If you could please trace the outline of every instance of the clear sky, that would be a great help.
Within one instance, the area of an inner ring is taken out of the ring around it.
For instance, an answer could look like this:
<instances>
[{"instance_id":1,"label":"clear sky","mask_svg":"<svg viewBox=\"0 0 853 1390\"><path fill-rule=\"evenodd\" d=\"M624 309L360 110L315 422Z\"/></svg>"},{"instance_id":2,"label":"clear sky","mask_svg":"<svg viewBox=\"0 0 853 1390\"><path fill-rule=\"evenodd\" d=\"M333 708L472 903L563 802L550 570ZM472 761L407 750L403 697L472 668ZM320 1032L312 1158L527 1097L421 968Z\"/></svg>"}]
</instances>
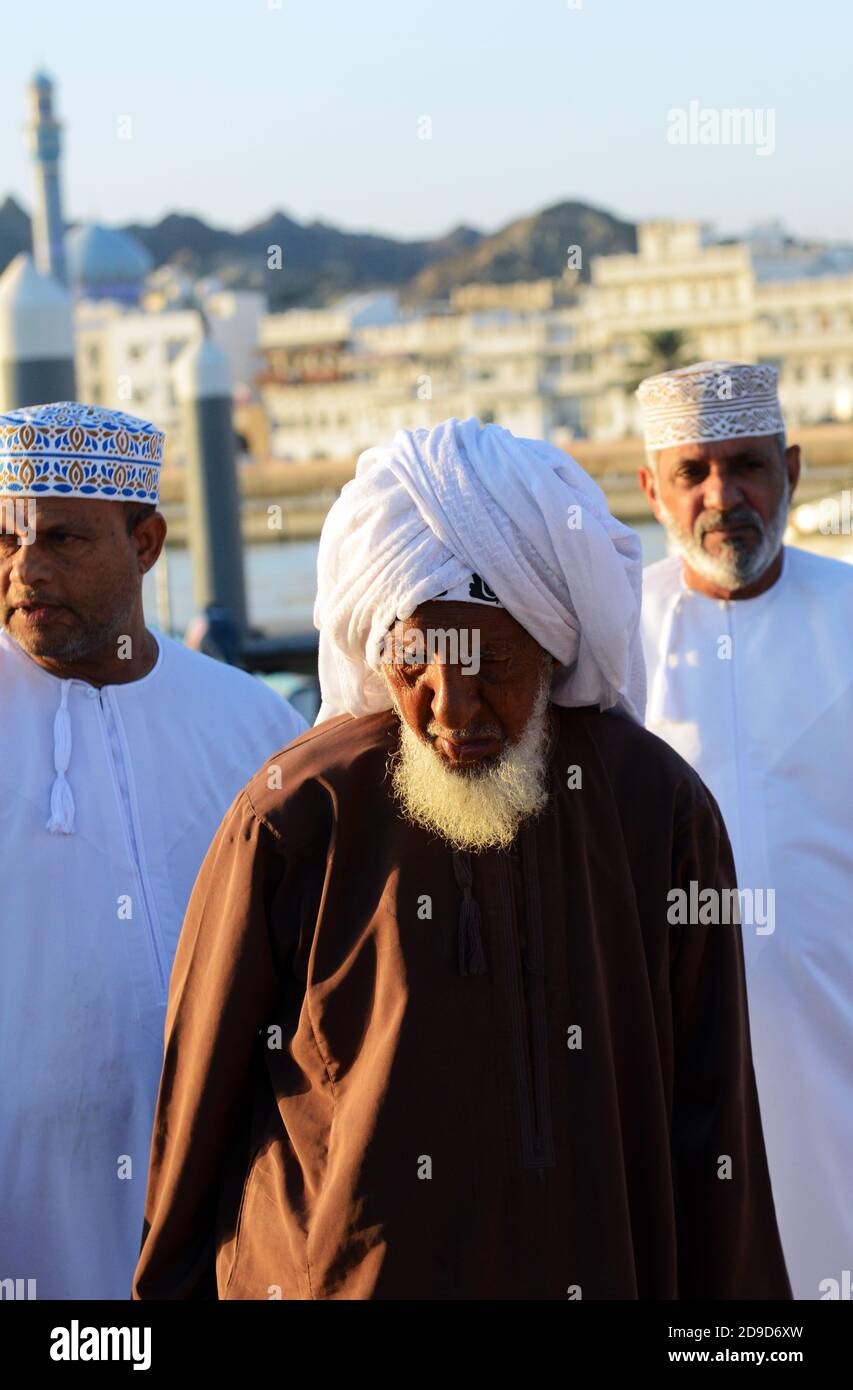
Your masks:
<instances>
[{"instance_id":1,"label":"clear sky","mask_svg":"<svg viewBox=\"0 0 853 1390\"><path fill-rule=\"evenodd\" d=\"M491 231L514 217L575 196L633 219L650 216L701 217L727 233L779 216L797 233L853 241L853 9L846 0L393 0L33 0L15 0L3 17L4 74L0 90L0 190L31 206L31 175L24 134L26 82L39 65L58 79L58 111L65 124L64 200L68 218L153 222L168 211L192 212L237 230L279 208L296 217L403 236L438 235L461 221ZM774 111L773 152L765 156L744 145L674 145L667 140L669 111L702 107ZM418 122L425 115L432 121L432 139L418 139ZM119 119L130 116L131 139L118 138Z\"/></svg>"}]
</instances>

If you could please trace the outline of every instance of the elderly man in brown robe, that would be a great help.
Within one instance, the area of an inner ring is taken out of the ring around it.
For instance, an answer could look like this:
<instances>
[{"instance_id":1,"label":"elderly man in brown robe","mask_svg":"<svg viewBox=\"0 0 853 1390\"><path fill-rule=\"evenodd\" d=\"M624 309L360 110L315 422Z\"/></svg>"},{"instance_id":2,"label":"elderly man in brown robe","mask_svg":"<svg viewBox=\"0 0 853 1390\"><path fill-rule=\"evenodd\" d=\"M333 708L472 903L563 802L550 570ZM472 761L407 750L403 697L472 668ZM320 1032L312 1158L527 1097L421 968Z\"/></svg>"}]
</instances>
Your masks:
<instances>
[{"instance_id":1,"label":"elderly man in brown robe","mask_svg":"<svg viewBox=\"0 0 853 1390\"><path fill-rule=\"evenodd\" d=\"M714 800L684 760L641 727L645 692L639 637L640 543L608 513L601 490L560 450L475 421L450 420L430 431L399 432L390 447L366 451L323 528L316 613L324 703L318 724L270 761L231 806L196 881L173 972L135 1299L789 1299L790 1290L776 1226L752 1064L729 842Z\"/></svg>"}]
</instances>

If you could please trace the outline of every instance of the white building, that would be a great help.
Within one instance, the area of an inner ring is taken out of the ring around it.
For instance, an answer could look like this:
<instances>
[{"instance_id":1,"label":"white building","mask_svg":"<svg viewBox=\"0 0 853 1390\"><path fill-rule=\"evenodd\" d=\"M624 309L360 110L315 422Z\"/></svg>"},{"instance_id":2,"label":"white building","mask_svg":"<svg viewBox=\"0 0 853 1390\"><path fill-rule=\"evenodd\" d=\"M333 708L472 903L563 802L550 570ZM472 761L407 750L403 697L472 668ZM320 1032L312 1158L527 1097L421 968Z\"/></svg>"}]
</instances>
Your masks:
<instances>
[{"instance_id":1,"label":"white building","mask_svg":"<svg viewBox=\"0 0 853 1390\"><path fill-rule=\"evenodd\" d=\"M759 360L773 363L780 368L780 393L788 424L813 424L853 418L853 274L812 276L759 283L756 290L755 348Z\"/></svg>"},{"instance_id":2,"label":"white building","mask_svg":"<svg viewBox=\"0 0 853 1390\"><path fill-rule=\"evenodd\" d=\"M198 312L188 309L153 313L140 309L130 309L111 301L97 302L81 300L75 309L76 367L78 396L85 402L126 411L150 420L166 433L166 457L170 463L181 461L180 418L172 383L172 364L186 345L199 339L203 331Z\"/></svg>"},{"instance_id":3,"label":"white building","mask_svg":"<svg viewBox=\"0 0 853 1390\"><path fill-rule=\"evenodd\" d=\"M593 258L590 284L578 287L570 281L462 287L446 305L405 312L393 291L351 295L324 309L298 309L268 316L262 293L223 289L215 280L190 284L184 272L166 266L148 276L139 305L118 302L103 295L119 247L104 278L86 261L101 298L77 303L77 374L81 398L148 416L167 432L167 457L176 463L182 459L181 422L171 382L171 365L181 350L203 332L195 303L203 306L213 336L230 357L236 401L261 400L268 419L271 453L281 459L348 458L404 427L428 427L451 415L497 421L515 433L567 444L578 435L612 441L640 430L633 390L649 366L650 336L674 330L684 336L683 360L731 358L778 364L783 405L792 426L853 418L853 267L839 254L785 248L783 237L738 243L712 241L698 224L655 221L639 227L637 253Z\"/></svg>"},{"instance_id":4,"label":"white building","mask_svg":"<svg viewBox=\"0 0 853 1390\"><path fill-rule=\"evenodd\" d=\"M360 320L352 312L351 301L342 301L326 310L299 310L267 317L260 331L265 367L259 381L270 422L272 454L283 459L344 458L379 440L389 439L399 427L428 427L449 416L497 419L518 434L533 436L575 431L580 423L577 399L562 389L574 363L572 311L564 309L527 311L496 308L459 313L398 314L384 322L368 322L368 307L362 302ZM512 286L513 298L520 300L519 286Z\"/></svg>"},{"instance_id":5,"label":"white building","mask_svg":"<svg viewBox=\"0 0 853 1390\"><path fill-rule=\"evenodd\" d=\"M172 365L182 350L203 335L203 322L197 309L176 307L157 309L125 306L115 301L80 299L75 310L77 384L80 399L146 417L166 433L166 458L171 465L183 463L182 419L173 388ZM257 291L214 290L199 300L213 337L229 357L235 401L250 400L260 365L257 348L259 329L266 307L265 297Z\"/></svg>"},{"instance_id":6,"label":"white building","mask_svg":"<svg viewBox=\"0 0 853 1390\"><path fill-rule=\"evenodd\" d=\"M591 269L591 284L583 296L581 312L593 361L591 392L584 405L590 433L601 438L617 438L640 431L639 415L633 395L638 377L643 374L648 352L648 335L674 330L685 334L687 360L754 360L754 277L749 249L745 245L709 242L698 223L655 221L639 226L637 253L593 258Z\"/></svg>"},{"instance_id":7,"label":"white building","mask_svg":"<svg viewBox=\"0 0 853 1390\"><path fill-rule=\"evenodd\" d=\"M564 445L577 435L616 440L640 431L634 392L641 375L664 366L649 358L658 334L674 331L683 336L682 360L725 359L771 361L779 366L782 402L792 426L853 417L853 255L788 246L778 229L766 229L749 242L714 241L698 223L655 221L639 226L637 253L593 258L590 284L576 288L557 281L507 286L467 286L455 292L449 305L419 313L354 314L352 299L323 310L298 310L265 318L259 338L265 366L258 382L269 419L272 453L283 459L345 458L405 427L427 427L451 415L497 421L518 434L546 437ZM361 297L362 312L373 298Z\"/></svg>"}]
</instances>

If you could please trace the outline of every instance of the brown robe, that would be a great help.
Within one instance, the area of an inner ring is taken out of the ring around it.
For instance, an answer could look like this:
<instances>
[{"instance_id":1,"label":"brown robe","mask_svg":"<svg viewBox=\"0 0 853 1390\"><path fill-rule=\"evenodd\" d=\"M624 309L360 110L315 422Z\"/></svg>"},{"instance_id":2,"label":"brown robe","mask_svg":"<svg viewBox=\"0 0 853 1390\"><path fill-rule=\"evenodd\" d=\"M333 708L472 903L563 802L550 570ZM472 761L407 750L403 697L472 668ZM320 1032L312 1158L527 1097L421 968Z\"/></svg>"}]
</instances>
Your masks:
<instances>
[{"instance_id":1,"label":"brown robe","mask_svg":"<svg viewBox=\"0 0 853 1390\"><path fill-rule=\"evenodd\" d=\"M668 924L669 889L734 885L731 849L716 804L696 774L664 742L617 715L553 707L552 794L546 813L524 826L512 850L467 856L401 819L390 794L385 762L398 737L395 713L338 718L311 729L271 760L232 805L207 855L190 902L172 974L136 1299L788 1299L790 1291L776 1225L750 1051L740 927ZM570 767L581 768L582 787L569 788Z\"/></svg>"}]
</instances>

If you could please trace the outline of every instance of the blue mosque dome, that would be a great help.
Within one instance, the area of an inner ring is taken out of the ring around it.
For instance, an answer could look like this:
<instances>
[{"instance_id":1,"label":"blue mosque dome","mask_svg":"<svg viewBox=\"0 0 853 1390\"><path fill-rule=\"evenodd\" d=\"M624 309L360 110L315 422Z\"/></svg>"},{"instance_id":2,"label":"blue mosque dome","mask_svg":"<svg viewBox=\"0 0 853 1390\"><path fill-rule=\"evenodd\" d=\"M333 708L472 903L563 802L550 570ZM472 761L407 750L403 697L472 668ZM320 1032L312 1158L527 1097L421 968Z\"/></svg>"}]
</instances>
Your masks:
<instances>
[{"instance_id":1,"label":"blue mosque dome","mask_svg":"<svg viewBox=\"0 0 853 1390\"><path fill-rule=\"evenodd\" d=\"M124 232L95 223L76 226L65 235L65 246L68 280L77 296L89 299L115 299L128 303L138 303L144 279L153 268L153 259L145 247L134 237Z\"/></svg>"}]
</instances>

